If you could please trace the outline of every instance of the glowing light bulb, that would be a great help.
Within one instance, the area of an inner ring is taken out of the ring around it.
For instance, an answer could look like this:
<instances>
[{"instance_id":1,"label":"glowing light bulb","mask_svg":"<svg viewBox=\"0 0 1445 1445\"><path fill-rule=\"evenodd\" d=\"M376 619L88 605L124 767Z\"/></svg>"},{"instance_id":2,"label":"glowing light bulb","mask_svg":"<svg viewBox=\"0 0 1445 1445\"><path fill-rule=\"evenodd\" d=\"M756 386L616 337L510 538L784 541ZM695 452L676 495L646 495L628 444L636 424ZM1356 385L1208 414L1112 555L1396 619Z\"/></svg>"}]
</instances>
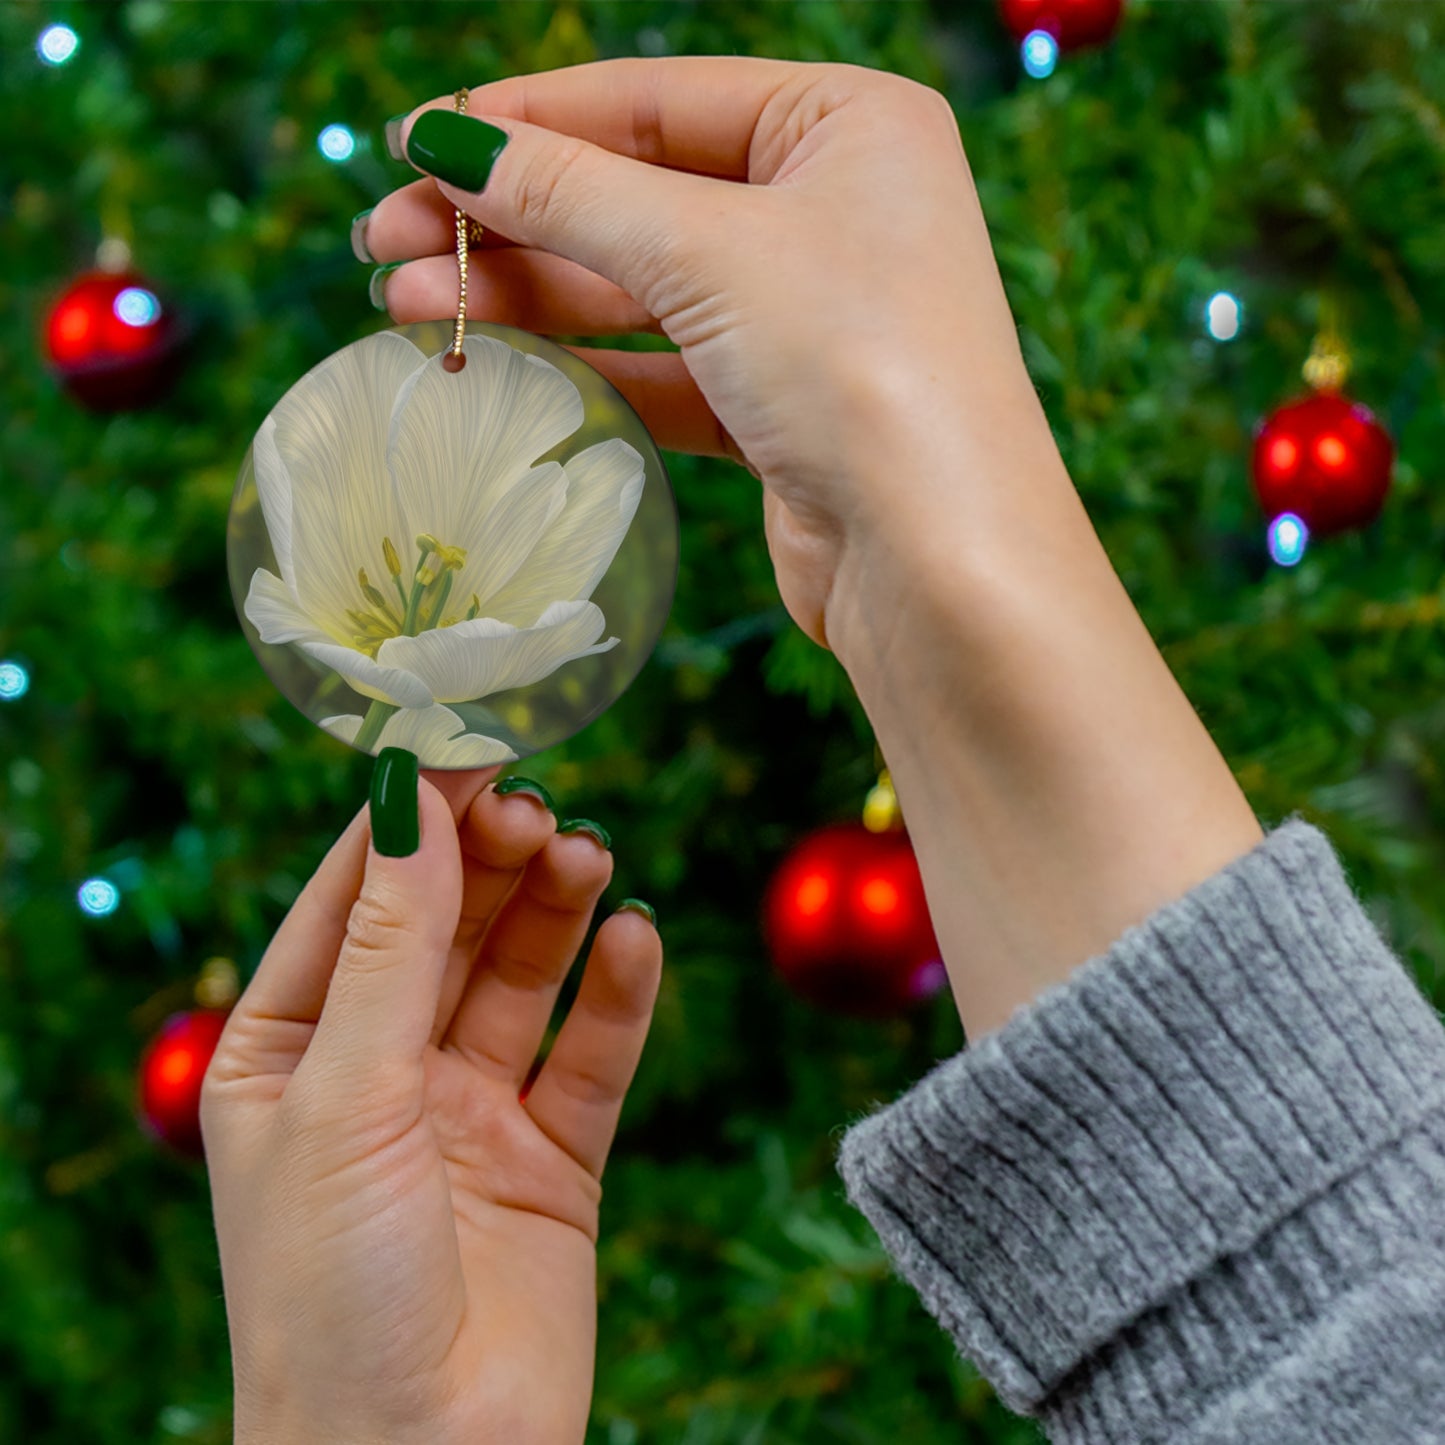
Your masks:
<instances>
[{"instance_id":1,"label":"glowing light bulb","mask_svg":"<svg viewBox=\"0 0 1445 1445\"><path fill-rule=\"evenodd\" d=\"M1039 29L1031 32L1023 41L1021 47L1021 56L1024 69L1029 76L1038 79L1047 78L1055 71L1059 54L1059 46L1054 36L1047 31Z\"/></svg>"},{"instance_id":2,"label":"glowing light bulb","mask_svg":"<svg viewBox=\"0 0 1445 1445\"><path fill-rule=\"evenodd\" d=\"M24 666L16 662L8 660L0 663L0 701L8 702L18 700L28 691L30 680L28 672Z\"/></svg>"},{"instance_id":3,"label":"glowing light bulb","mask_svg":"<svg viewBox=\"0 0 1445 1445\"><path fill-rule=\"evenodd\" d=\"M1218 341L1227 341L1237 337L1242 326L1243 310L1241 303L1230 293L1221 291L1211 297L1205 308L1205 324L1209 335Z\"/></svg>"},{"instance_id":4,"label":"glowing light bulb","mask_svg":"<svg viewBox=\"0 0 1445 1445\"><path fill-rule=\"evenodd\" d=\"M79 889L77 896L80 908L87 914L94 917L105 917L114 912L120 903L120 890L107 879L97 877L86 880Z\"/></svg>"},{"instance_id":5,"label":"glowing light bulb","mask_svg":"<svg viewBox=\"0 0 1445 1445\"><path fill-rule=\"evenodd\" d=\"M317 141L318 147L324 157L335 163L343 162L351 158L356 148L354 133L345 125L333 124L325 127L320 133Z\"/></svg>"},{"instance_id":6,"label":"glowing light bulb","mask_svg":"<svg viewBox=\"0 0 1445 1445\"><path fill-rule=\"evenodd\" d=\"M161 316L161 306L157 297L150 291L139 287L127 287L116 296L113 306L114 315L126 325L139 328L154 324Z\"/></svg>"},{"instance_id":7,"label":"glowing light bulb","mask_svg":"<svg viewBox=\"0 0 1445 1445\"><path fill-rule=\"evenodd\" d=\"M1268 534L1268 547L1272 560L1279 565L1287 567L1296 565L1304 555L1309 537L1308 528L1302 519L1295 514L1287 512L1281 514L1270 523Z\"/></svg>"},{"instance_id":8,"label":"glowing light bulb","mask_svg":"<svg viewBox=\"0 0 1445 1445\"><path fill-rule=\"evenodd\" d=\"M79 47L79 39L75 31L65 24L55 24L46 28L40 35L36 44L37 53L42 61L48 65L56 67L63 65L73 58Z\"/></svg>"}]
</instances>

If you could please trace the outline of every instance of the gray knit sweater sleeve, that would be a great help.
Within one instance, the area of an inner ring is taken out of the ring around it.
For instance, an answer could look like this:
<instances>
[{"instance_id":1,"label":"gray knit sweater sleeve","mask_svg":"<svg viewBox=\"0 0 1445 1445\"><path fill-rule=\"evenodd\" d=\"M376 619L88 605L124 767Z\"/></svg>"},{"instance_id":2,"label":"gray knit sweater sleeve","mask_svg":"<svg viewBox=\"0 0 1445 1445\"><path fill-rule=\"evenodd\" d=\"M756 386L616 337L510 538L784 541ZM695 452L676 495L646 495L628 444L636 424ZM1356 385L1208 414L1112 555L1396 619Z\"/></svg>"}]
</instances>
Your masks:
<instances>
[{"instance_id":1,"label":"gray knit sweater sleeve","mask_svg":"<svg viewBox=\"0 0 1445 1445\"><path fill-rule=\"evenodd\" d=\"M1294 818L1228 867L1158 912L975 1046L942 1063L899 1100L855 1125L843 1139L839 1165L849 1193L926 1306L1014 1409L1041 1416L1052 1441L1075 1445L1152 1442L1385 1445L1445 1441L1445 1029L1360 907L1324 834Z\"/></svg>"}]
</instances>

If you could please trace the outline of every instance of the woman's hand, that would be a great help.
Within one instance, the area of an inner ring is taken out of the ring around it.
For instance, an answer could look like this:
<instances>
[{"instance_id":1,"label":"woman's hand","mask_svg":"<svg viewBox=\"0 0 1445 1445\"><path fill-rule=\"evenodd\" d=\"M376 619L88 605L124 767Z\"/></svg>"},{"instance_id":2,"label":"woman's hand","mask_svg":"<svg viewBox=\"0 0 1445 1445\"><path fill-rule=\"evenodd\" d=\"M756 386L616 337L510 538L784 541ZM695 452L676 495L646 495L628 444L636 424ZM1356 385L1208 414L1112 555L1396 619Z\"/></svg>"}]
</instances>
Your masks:
<instances>
[{"instance_id":1,"label":"woman's hand","mask_svg":"<svg viewBox=\"0 0 1445 1445\"><path fill-rule=\"evenodd\" d=\"M471 252L469 314L548 334L666 333L680 353L578 350L622 391L662 447L741 459L763 481L766 533L783 601L812 639L830 647L852 627L856 590L833 587L839 569L882 547L905 548L943 516L1001 508L985 494L990 459L1006 458L1014 471L1063 471L1020 350L954 116L941 94L904 78L858 67L727 57L611 61L504 80L472 90L466 117L452 116L450 97L431 102L391 131L412 162L436 175L385 197L364 221L358 247L380 261L411 261L384 276L384 303L398 322L452 316L458 299L453 203L488 227L490 243ZM498 139L483 118L508 134L483 189L475 184ZM420 116L437 109L425 124L451 133L409 144ZM946 449L949 468L913 446L919 436Z\"/></svg>"},{"instance_id":2,"label":"woman's hand","mask_svg":"<svg viewBox=\"0 0 1445 1445\"><path fill-rule=\"evenodd\" d=\"M613 870L611 854L589 833L562 833L540 799L484 787L492 773L449 774L419 782L420 846L408 857L377 854L366 808L347 827L291 910L229 1019L206 1077L200 1109L232 1342L238 1444L579 1445L591 1399L596 1324L595 1257L602 1175L623 1099L641 1054L660 977L661 941L647 918L629 909L600 927L574 1004L532 1088L520 1099L559 991Z\"/></svg>"},{"instance_id":3,"label":"woman's hand","mask_svg":"<svg viewBox=\"0 0 1445 1445\"><path fill-rule=\"evenodd\" d=\"M679 353L581 352L620 388L662 446L743 459L763 482L766 534L783 601L802 629L839 656L868 714L898 790L956 1001L971 1037L986 1031L1144 918L1255 845L1261 830L1229 769L1165 664L1098 541L1061 458L1025 364L953 113L939 93L897 76L848 66L711 57L611 61L500 81L472 90L465 118L443 97L389 127L389 141L431 177L385 197L362 224L359 249L401 267L384 275L384 302L398 321L449 317L457 304L454 204L496 234L472 255L470 314L552 334L665 333Z\"/></svg>"}]
</instances>

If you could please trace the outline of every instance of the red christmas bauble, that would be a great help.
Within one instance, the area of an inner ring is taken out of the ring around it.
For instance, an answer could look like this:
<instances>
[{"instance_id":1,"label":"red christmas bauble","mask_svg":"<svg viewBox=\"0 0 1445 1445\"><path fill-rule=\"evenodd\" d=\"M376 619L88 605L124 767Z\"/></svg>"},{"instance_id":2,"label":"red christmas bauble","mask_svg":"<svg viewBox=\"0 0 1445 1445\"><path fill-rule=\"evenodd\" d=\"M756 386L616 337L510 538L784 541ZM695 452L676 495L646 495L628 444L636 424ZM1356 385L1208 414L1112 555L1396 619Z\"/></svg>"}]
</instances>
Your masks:
<instances>
[{"instance_id":1,"label":"red christmas bauble","mask_svg":"<svg viewBox=\"0 0 1445 1445\"><path fill-rule=\"evenodd\" d=\"M1368 525L1379 513L1389 489L1394 453L1393 441L1368 408L1333 392L1319 392L1279 407L1259 426L1253 447L1252 474L1256 496L1269 519L1289 511L1300 517L1313 535L1326 535Z\"/></svg>"},{"instance_id":2,"label":"red christmas bauble","mask_svg":"<svg viewBox=\"0 0 1445 1445\"><path fill-rule=\"evenodd\" d=\"M110 411L142 407L158 399L175 377L179 350L179 330L174 316L145 279L133 273L98 271L81 276L58 298L45 323L45 346L49 362L73 397L94 410Z\"/></svg>"},{"instance_id":3,"label":"red christmas bauble","mask_svg":"<svg viewBox=\"0 0 1445 1445\"><path fill-rule=\"evenodd\" d=\"M1033 31L1042 30L1052 35L1062 51L1067 51L1107 41L1116 29L1122 13L1124 0L999 0L1000 16L1012 35L1021 43Z\"/></svg>"},{"instance_id":4,"label":"red christmas bauble","mask_svg":"<svg viewBox=\"0 0 1445 1445\"><path fill-rule=\"evenodd\" d=\"M200 1158L204 1155L199 1116L201 1086L229 1014L228 1010L202 1009L173 1015L167 1019L142 1056L139 1068L139 1112L142 1123L156 1136L180 1152Z\"/></svg>"},{"instance_id":5,"label":"red christmas bauble","mask_svg":"<svg viewBox=\"0 0 1445 1445\"><path fill-rule=\"evenodd\" d=\"M830 1010L859 1017L899 1013L940 991L946 981L915 857L905 831L871 832L860 824L840 822L807 836L783 861L769 885L763 907L763 930L777 971L797 994Z\"/></svg>"}]
</instances>

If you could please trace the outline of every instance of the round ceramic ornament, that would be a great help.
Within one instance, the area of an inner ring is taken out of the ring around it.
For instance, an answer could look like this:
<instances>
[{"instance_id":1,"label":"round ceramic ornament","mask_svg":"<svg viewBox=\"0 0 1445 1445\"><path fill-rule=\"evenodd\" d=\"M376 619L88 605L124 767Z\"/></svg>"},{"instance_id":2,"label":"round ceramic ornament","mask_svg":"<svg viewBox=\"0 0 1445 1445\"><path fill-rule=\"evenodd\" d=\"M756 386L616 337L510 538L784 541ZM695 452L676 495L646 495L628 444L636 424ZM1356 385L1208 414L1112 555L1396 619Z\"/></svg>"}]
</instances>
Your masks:
<instances>
[{"instance_id":1,"label":"round ceramic ornament","mask_svg":"<svg viewBox=\"0 0 1445 1445\"><path fill-rule=\"evenodd\" d=\"M333 736L371 755L386 747L406 747L428 768L477 768L525 757L572 736L617 700L642 667L660 636L675 590L679 545L676 503L659 452L636 413L604 377L563 347L526 331L463 320L401 326L368 336L323 360L286 393L263 422L242 464L227 527L229 580L242 627L264 669L292 704Z\"/></svg>"}]
</instances>

